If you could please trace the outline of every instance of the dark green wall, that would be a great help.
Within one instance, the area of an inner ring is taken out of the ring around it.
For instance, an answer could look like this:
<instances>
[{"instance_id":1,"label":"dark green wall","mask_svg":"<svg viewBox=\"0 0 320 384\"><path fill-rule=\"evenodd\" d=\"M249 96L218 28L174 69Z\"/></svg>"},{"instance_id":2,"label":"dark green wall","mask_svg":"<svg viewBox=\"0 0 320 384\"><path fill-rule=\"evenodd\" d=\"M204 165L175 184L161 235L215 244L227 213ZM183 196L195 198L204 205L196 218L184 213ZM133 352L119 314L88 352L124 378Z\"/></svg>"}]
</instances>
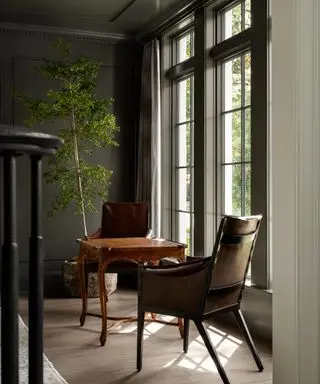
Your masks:
<instances>
[{"instance_id":1,"label":"dark green wall","mask_svg":"<svg viewBox=\"0 0 320 384\"><path fill-rule=\"evenodd\" d=\"M69 33L66 38L72 45L75 54L84 54L103 62L98 83L98 93L106 97L113 97L115 101L114 110L121 129L118 138L121 147L97 151L93 159L114 170L109 201L132 201L134 197L135 171L135 145L139 81L136 75L139 71L139 65L137 59L138 47L130 41L112 37L93 37ZM26 91L34 96L42 97L49 84L34 71L35 67L42 57L49 58L52 54L51 44L58 36L57 32L39 31L29 31L21 29L14 30L0 27L0 123L22 124L26 113L21 103L12 97L12 89L17 88ZM75 239L83 234L80 218L75 216L71 210L57 214L53 219L47 219L46 210L55 192L52 186L44 185L44 214L45 260L44 264L45 274L45 296L58 296L63 294L62 265L64 260L77 256L78 246ZM26 293L28 285L28 246L30 207L29 198L30 194L28 158L18 158L17 184L18 188L17 202L18 208L18 231L20 266L20 290ZM92 232L98 228L101 220L101 215L100 211L88 217L88 230ZM38 128L44 132L55 134L58 125L44 125Z\"/></svg>"}]
</instances>

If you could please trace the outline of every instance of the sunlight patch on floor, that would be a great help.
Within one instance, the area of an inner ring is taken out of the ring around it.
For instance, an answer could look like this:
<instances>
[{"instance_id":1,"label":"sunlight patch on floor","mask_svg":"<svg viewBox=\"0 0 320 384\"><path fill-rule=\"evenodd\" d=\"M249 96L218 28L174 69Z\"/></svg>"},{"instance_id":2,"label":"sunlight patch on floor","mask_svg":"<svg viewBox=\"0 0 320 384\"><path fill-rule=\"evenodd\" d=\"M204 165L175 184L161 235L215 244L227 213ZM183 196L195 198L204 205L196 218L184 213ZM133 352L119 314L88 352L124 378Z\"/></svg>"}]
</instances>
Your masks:
<instances>
[{"instance_id":1,"label":"sunlight patch on floor","mask_svg":"<svg viewBox=\"0 0 320 384\"><path fill-rule=\"evenodd\" d=\"M217 370L216 366L205 347L201 336L199 336L190 342L188 353L183 355L179 354L179 356L171 360L163 366L164 369L173 365L200 372L212 372L216 374ZM207 330L212 344L215 348L218 354L221 364L224 366L240 346L242 341L213 327L209 326Z\"/></svg>"},{"instance_id":2,"label":"sunlight patch on floor","mask_svg":"<svg viewBox=\"0 0 320 384\"><path fill-rule=\"evenodd\" d=\"M178 356L172 359L163 366L164 369L174 365L199 372L217 372L216 366L208 352L200 335L196 337L190 340L189 349L187 354L183 354L179 353ZM241 345L242 341L239 339L210 325L206 325L207 332L212 344L217 352L222 365L224 366ZM144 328L143 339L144 341L158 332L167 325L159 323L146 321ZM115 327L118 333L128 334L137 332L137 322L130 322L116 325ZM157 315L157 318L167 322L177 321L175 317L162 315Z\"/></svg>"}]
</instances>

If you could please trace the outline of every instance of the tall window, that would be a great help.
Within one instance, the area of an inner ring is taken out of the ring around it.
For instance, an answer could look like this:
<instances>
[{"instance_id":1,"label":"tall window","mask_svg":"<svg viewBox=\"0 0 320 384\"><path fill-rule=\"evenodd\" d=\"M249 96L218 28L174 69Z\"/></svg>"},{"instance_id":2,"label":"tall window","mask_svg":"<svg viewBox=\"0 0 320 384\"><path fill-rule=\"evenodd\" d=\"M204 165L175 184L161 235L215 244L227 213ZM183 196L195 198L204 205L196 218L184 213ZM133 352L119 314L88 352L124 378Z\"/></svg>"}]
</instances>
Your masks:
<instances>
[{"instance_id":1,"label":"tall window","mask_svg":"<svg viewBox=\"0 0 320 384\"><path fill-rule=\"evenodd\" d=\"M174 88L176 91L175 99L177 107L174 118L173 135L175 159L175 167L173 175L173 186L175 190L175 200L173 206L173 221L175 224L175 239L188 245L186 253L190 256L193 252L193 231L194 213L193 209L194 169L193 139L194 135L193 91L193 75L177 80Z\"/></svg>"},{"instance_id":2,"label":"tall window","mask_svg":"<svg viewBox=\"0 0 320 384\"><path fill-rule=\"evenodd\" d=\"M264 214L251 267L251 282L258 287L267 288L269 283L268 260L268 224L267 141L268 137L267 124L268 119L267 46L268 0L226 0L211 2L196 9L190 19L179 22L162 36L162 102L163 114L162 141L163 159L162 168L163 192L162 199L164 210L162 232L174 239L188 244L187 255L197 255L210 254L214 243L218 226L222 215L229 214L242 216L259 213Z\"/></svg>"},{"instance_id":3,"label":"tall window","mask_svg":"<svg viewBox=\"0 0 320 384\"><path fill-rule=\"evenodd\" d=\"M180 23L166 34L161 46L166 48L163 52L163 97L164 127L162 145L163 170L162 185L164 186L162 199L164 210L164 216L162 232L174 240L187 244L186 255L194 255L194 75L194 39L193 16L184 22Z\"/></svg>"},{"instance_id":4,"label":"tall window","mask_svg":"<svg viewBox=\"0 0 320 384\"><path fill-rule=\"evenodd\" d=\"M223 6L214 8L215 31L212 55L216 76L215 90L216 104L216 133L217 141L216 158L217 180L217 222L222 214L240 215L244 216L259 213L264 213L264 221L259 234L254 257L252 261L249 273L252 283L264 288L268 287L267 229L266 225L268 212L267 201L267 70L267 5L265 1L255 2L248 0L239 0Z\"/></svg>"},{"instance_id":5,"label":"tall window","mask_svg":"<svg viewBox=\"0 0 320 384\"><path fill-rule=\"evenodd\" d=\"M175 107L172 112L172 163L173 167L172 172L172 234L175 240L182 242L187 244L186 254L193 255L193 247L194 209L193 205L194 177L194 155L193 151L194 125L194 109L193 105L194 85L194 81L192 73L186 75L181 69L194 55L194 32L192 28L184 31L171 38L171 49L172 55L171 60L172 66L171 70L175 70L175 75L171 82L172 90L172 102Z\"/></svg>"},{"instance_id":6,"label":"tall window","mask_svg":"<svg viewBox=\"0 0 320 384\"><path fill-rule=\"evenodd\" d=\"M250 52L244 52L221 63L221 74L222 78L221 97L221 110L220 117L222 152L222 159L221 163L222 173L221 193L223 197L222 211L226 214L241 215L251 215L251 57Z\"/></svg>"}]
</instances>

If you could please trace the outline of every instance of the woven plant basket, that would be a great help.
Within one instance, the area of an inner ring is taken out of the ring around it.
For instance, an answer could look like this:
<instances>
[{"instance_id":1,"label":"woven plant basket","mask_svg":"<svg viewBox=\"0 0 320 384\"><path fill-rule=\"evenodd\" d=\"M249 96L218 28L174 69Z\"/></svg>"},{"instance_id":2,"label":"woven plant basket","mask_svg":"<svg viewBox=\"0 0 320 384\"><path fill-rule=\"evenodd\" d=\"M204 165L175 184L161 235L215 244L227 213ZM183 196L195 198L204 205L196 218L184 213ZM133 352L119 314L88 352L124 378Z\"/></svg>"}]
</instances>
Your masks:
<instances>
[{"instance_id":1,"label":"woven plant basket","mask_svg":"<svg viewBox=\"0 0 320 384\"><path fill-rule=\"evenodd\" d=\"M63 274L65 290L69 297L81 297L80 290L80 282L77 265L77 261L73 258L72 260L64 262L63 267ZM95 298L99 297L99 291L98 278L97 273L88 273L88 298ZM118 277L116 273L105 273L105 282L107 294L108 296L112 294L117 288L117 277Z\"/></svg>"}]
</instances>

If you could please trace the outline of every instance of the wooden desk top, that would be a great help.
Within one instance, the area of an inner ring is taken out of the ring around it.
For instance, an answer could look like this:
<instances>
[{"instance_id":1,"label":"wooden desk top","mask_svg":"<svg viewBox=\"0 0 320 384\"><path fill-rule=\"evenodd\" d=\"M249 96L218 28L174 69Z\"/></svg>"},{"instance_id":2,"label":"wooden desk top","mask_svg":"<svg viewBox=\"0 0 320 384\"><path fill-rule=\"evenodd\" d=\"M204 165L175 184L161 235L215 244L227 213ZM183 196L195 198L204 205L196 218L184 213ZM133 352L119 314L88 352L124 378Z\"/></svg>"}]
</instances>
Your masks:
<instances>
[{"instance_id":1,"label":"wooden desk top","mask_svg":"<svg viewBox=\"0 0 320 384\"><path fill-rule=\"evenodd\" d=\"M143 238L134 237L132 238L111 238L91 239L80 241L84 246L107 249L109 251L138 251L136 250L164 249L166 250L180 248L185 248L188 246L182 243L170 241L164 239L154 238L149 238L141 237Z\"/></svg>"}]
</instances>

